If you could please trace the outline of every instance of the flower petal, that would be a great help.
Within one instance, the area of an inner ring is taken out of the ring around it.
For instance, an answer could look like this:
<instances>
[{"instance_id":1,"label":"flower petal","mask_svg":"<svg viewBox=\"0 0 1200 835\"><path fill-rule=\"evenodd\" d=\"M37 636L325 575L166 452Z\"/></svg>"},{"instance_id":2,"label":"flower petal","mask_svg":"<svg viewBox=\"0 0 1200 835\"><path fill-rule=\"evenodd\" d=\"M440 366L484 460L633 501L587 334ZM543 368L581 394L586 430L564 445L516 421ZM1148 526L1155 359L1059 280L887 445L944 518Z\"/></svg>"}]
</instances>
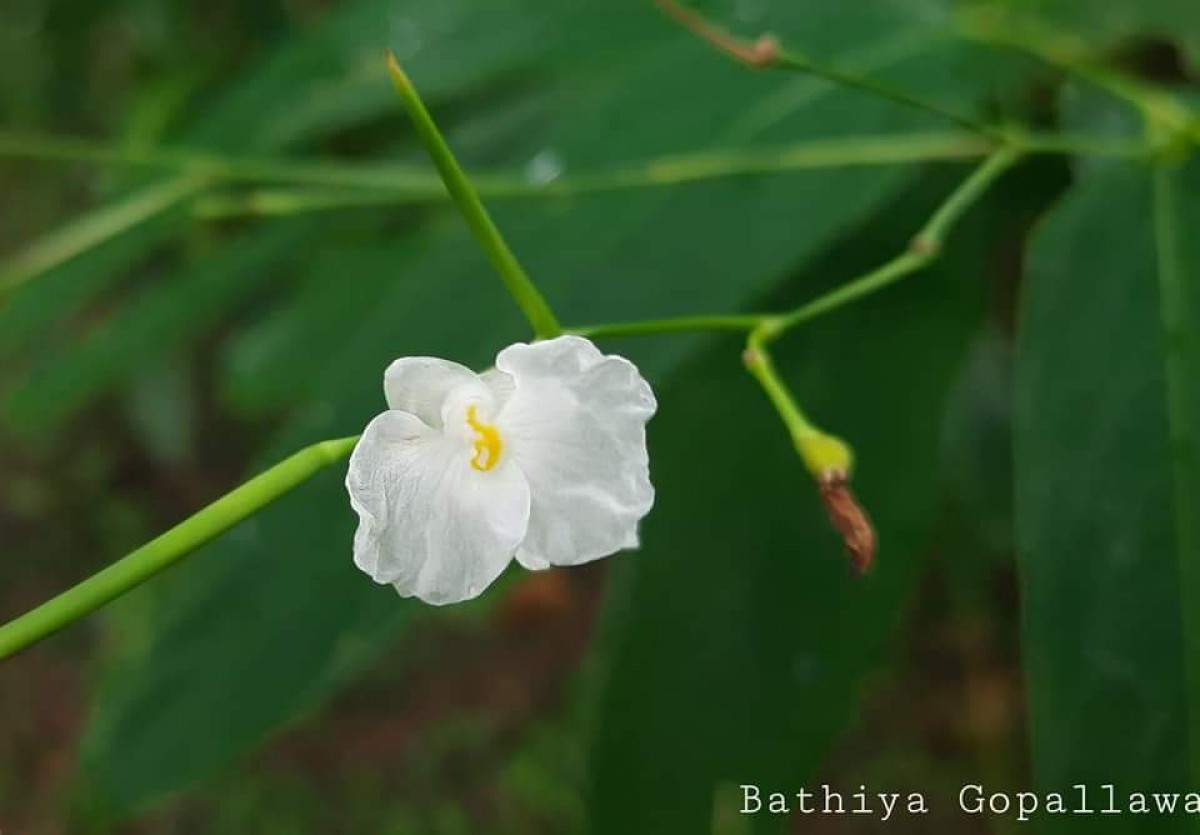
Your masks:
<instances>
[{"instance_id":1,"label":"flower petal","mask_svg":"<svg viewBox=\"0 0 1200 835\"><path fill-rule=\"evenodd\" d=\"M486 390L479 376L469 368L451 361L430 357L406 357L395 360L386 370L384 377L384 392L389 409L412 413L432 428L442 428L442 410L447 397L457 389L469 390L473 389Z\"/></svg>"},{"instance_id":2,"label":"flower petal","mask_svg":"<svg viewBox=\"0 0 1200 835\"><path fill-rule=\"evenodd\" d=\"M379 583L392 583L403 596L416 596L432 604L454 603L477 596L502 573L526 532L530 506L530 489L520 469L503 461L495 469L482 473L469 465L470 447L437 432L412 414L391 410L376 417L367 427L351 457L346 483L359 523L354 542L355 563Z\"/></svg>"},{"instance_id":3,"label":"flower petal","mask_svg":"<svg viewBox=\"0 0 1200 835\"><path fill-rule=\"evenodd\" d=\"M638 544L637 524L653 504L654 492L649 477L645 425L657 407L653 393L634 365L622 357L604 355L587 339L568 336L542 342L509 346L497 356L496 368L512 377L516 386L495 419L501 433L509 442L512 457L524 473L532 491L529 531L515 554L523 566L534 569L583 563Z\"/></svg>"}]
</instances>

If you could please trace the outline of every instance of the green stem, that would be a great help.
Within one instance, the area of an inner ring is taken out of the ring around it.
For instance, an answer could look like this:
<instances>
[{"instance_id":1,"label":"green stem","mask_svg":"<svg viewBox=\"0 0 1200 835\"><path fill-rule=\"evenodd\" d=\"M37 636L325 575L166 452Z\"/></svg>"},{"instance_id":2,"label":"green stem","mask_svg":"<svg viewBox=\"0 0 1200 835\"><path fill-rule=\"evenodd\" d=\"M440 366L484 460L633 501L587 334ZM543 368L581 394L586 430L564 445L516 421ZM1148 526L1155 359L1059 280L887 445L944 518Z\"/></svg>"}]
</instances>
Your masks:
<instances>
[{"instance_id":1,"label":"green stem","mask_svg":"<svg viewBox=\"0 0 1200 835\"><path fill-rule=\"evenodd\" d=\"M938 104L915 96L866 77L862 77L816 62L809 58L781 48L772 65L818 77L847 88L855 89L894 103L938 118L947 120L978 135L991 139L1001 139L1001 132L993 127L945 108Z\"/></svg>"},{"instance_id":2,"label":"green stem","mask_svg":"<svg viewBox=\"0 0 1200 835\"><path fill-rule=\"evenodd\" d=\"M562 332L556 317L505 241L438 129L416 90L392 53L387 52L387 65L393 84L412 120L415 128L439 172L447 189L474 235L533 329L538 338L554 337Z\"/></svg>"},{"instance_id":3,"label":"green stem","mask_svg":"<svg viewBox=\"0 0 1200 835\"><path fill-rule=\"evenodd\" d=\"M565 332L590 338L652 335L686 332L721 331L749 332L759 326L768 316L751 314L743 315L734 315L688 316L662 319L601 324L570 328Z\"/></svg>"},{"instance_id":4,"label":"green stem","mask_svg":"<svg viewBox=\"0 0 1200 835\"><path fill-rule=\"evenodd\" d=\"M424 195L443 194L444 189L439 180L422 169L397 164L364 165L332 160L240 157L174 148L153 148L120 146L74 137L0 132L0 157L44 161L75 162L177 171L205 176L213 181L263 183L281 183L297 185L408 191Z\"/></svg>"},{"instance_id":5,"label":"green stem","mask_svg":"<svg viewBox=\"0 0 1200 835\"><path fill-rule=\"evenodd\" d=\"M793 310L780 314L758 314L695 316L612 323L571 328L569 332L590 337L637 336L696 331L751 331L756 345L762 346L794 327L873 293L924 268L937 259L946 237L964 213L982 197L993 183L1025 155L1018 147L1007 147L993 153L940 205L912 239L908 249L875 269Z\"/></svg>"},{"instance_id":6,"label":"green stem","mask_svg":"<svg viewBox=\"0 0 1200 835\"><path fill-rule=\"evenodd\" d=\"M1154 175L1154 220L1158 267L1158 278L1165 359L1166 400L1176 527L1176 545L1184 622L1184 664L1187 698L1187 726L1190 774L1193 782L1200 778L1200 614L1200 530L1196 515L1200 506L1200 454L1194 429L1200 419L1191 406L1191 394L1196 384L1194 325L1190 318L1195 300L1190 297L1189 283L1194 276L1187 275L1181 260L1183 242L1178 220L1182 212L1176 191L1177 165L1163 161L1156 167Z\"/></svg>"},{"instance_id":7,"label":"green stem","mask_svg":"<svg viewBox=\"0 0 1200 835\"><path fill-rule=\"evenodd\" d=\"M209 220L243 217L279 217L326 211L408 205L439 202L446 198L445 189L438 182L436 191L423 191L345 188L271 188L212 195L197 201L192 209L197 218Z\"/></svg>"},{"instance_id":8,"label":"green stem","mask_svg":"<svg viewBox=\"0 0 1200 835\"><path fill-rule=\"evenodd\" d=\"M315 444L300 451L232 491L189 518L83 582L0 628L0 660L9 657L93 612L114 599L153 577L305 481L321 470L344 459L353 449L358 438L344 438Z\"/></svg>"},{"instance_id":9,"label":"green stem","mask_svg":"<svg viewBox=\"0 0 1200 835\"><path fill-rule=\"evenodd\" d=\"M824 79L840 86L865 92L873 96L950 121L978 135L994 139L1001 138L999 132L987 125L891 86L829 66L783 48L771 35L765 35L753 41L744 40L715 25L695 10L684 7L674 0L656 0L664 12L698 37L720 51L753 68L766 69L776 68L800 72Z\"/></svg>"},{"instance_id":10,"label":"green stem","mask_svg":"<svg viewBox=\"0 0 1200 835\"><path fill-rule=\"evenodd\" d=\"M754 332L748 339L746 354L744 358L747 369L758 382L781 418L792 437L798 442L818 435L820 431L812 425L783 382L778 373L762 333Z\"/></svg>"},{"instance_id":11,"label":"green stem","mask_svg":"<svg viewBox=\"0 0 1200 835\"><path fill-rule=\"evenodd\" d=\"M849 137L836 140L817 140L757 151L716 151L666 156L607 172L586 173L543 184L533 184L517 177L494 174L473 178L480 197L495 200L565 198L610 191L679 185L729 177L826 168L961 160L983 157L995 149L995 143L974 136L950 133ZM440 201L446 196L443 187L391 188L378 180L369 188L278 188L204 197L195 204L196 215L207 218L254 216L284 216L312 212ZM1016 146L1028 154L1070 154L1137 159L1149 158L1153 149L1146 142L1074 135L1015 134L1004 146Z\"/></svg>"},{"instance_id":12,"label":"green stem","mask_svg":"<svg viewBox=\"0 0 1200 835\"><path fill-rule=\"evenodd\" d=\"M969 159L985 156L994 146L974 136L950 133L922 133L903 135L863 136L803 142L770 149L742 151L711 151L665 156L607 171L586 173L538 185L513 176L485 175L473 179L478 196L490 199L535 199L579 196L601 192L678 185L728 177L837 167L882 165ZM388 189L377 184L370 189L275 189L211 198L197 205L198 213L209 218L235 215L285 215L313 211L439 200L445 196L443 189Z\"/></svg>"},{"instance_id":13,"label":"green stem","mask_svg":"<svg viewBox=\"0 0 1200 835\"><path fill-rule=\"evenodd\" d=\"M818 140L758 151L715 151L665 156L610 171L584 174L537 185L513 176L487 175L473 179L477 194L488 199L537 199L580 196L604 192L678 185L728 177L836 167L867 166L968 159L985 156L993 146L977 137L957 134L916 134L908 135L848 137L836 140ZM282 189L260 190L242 194L214 196L197 204L197 213L204 217L292 215L305 212L425 202L444 198L444 190L385 189L377 184L370 189Z\"/></svg>"},{"instance_id":14,"label":"green stem","mask_svg":"<svg viewBox=\"0 0 1200 835\"><path fill-rule=\"evenodd\" d=\"M795 449L814 478L822 481L834 473L845 478L852 468L852 452L844 442L814 426L801 409L778 373L767 346L768 329L760 325L749 336L743 358L746 368L757 381L776 410L790 435Z\"/></svg>"},{"instance_id":15,"label":"green stem","mask_svg":"<svg viewBox=\"0 0 1200 835\"><path fill-rule=\"evenodd\" d=\"M897 256L875 269L829 292L782 316L769 334L769 338L774 338L788 330L869 295L884 287L921 270L933 260L934 253L909 250Z\"/></svg>"},{"instance_id":16,"label":"green stem","mask_svg":"<svg viewBox=\"0 0 1200 835\"><path fill-rule=\"evenodd\" d=\"M1153 154L1154 148L1145 140L1120 139L1069 133L1026 134L1018 132L1012 136L1007 144L1013 146L1030 155L1066 155L1144 160Z\"/></svg>"},{"instance_id":17,"label":"green stem","mask_svg":"<svg viewBox=\"0 0 1200 835\"><path fill-rule=\"evenodd\" d=\"M957 30L962 37L990 46L1020 52L1077 77L1136 108L1146 120L1171 126L1172 130L1188 137L1193 143L1200 143L1200 120L1188 107L1165 91L1108 67L1096 59L1093 51L1083 39L1047 26L1043 23L1011 13L998 7L967 10L957 16Z\"/></svg>"},{"instance_id":18,"label":"green stem","mask_svg":"<svg viewBox=\"0 0 1200 835\"><path fill-rule=\"evenodd\" d=\"M907 250L870 272L778 318L765 335L771 340L789 329L875 292L921 270L937 259L948 233L966 211L980 199L995 181L1022 157L1022 152L1014 148L1004 148L994 153L953 192L912 239Z\"/></svg>"},{"instance_id":19,"label":"green stem","mask_svg":"<svg viewBox=\"0 0 1200 835\"><path fill-rule=\"evenodd\" d=\"M443 182L419 169L392 164L353 164L335 160L248 158L166 148L125 148L73 137L0 133L0 157L144 167L197 175L219 183L274 184L285 188L267 189L240 196L225 195L199 202L200 214L289 214L301 211L406 202L432 202L447 198ZM764 149L685 152L632 163L607 171L580 174L546 183L532 183L518 174L490 173L473 178L477 193L485 199L508 199L580 195L597 192L681 184L733 176L801 170L969 159L984 156L996 147L996 142L970 134L947 132L916 132L810 140ZM1153 150L1146 142L1071 134L1029 134L1018 135L1021 148L1032 153L1141 158ZM289 205L293 201L308 201L313 205Z\"/></svg>"},{"instance_id":20,"label":"green stem","mask_svg":"<svg viewBox=\"0 0 1200 835\"><path fill-rule=\"evenodd\" d=\"M0 300L24 284L93 248L164 212L201 191L209 184L206 177L196 174L186 174L136 191L114 203L102 206L83 215L67 225L43 237L0 265Z\"/></svg>"},{"instance_id":21,"label":"green stem","mask_svg":"<svg viewBox=\"0 0 1200 835\"><path fill-rule=\"evenodd\" d=\"M996 152L981 164L936 210L914 239L919 249L936 251L941 246L950 230L961 218L990 188L997 180L1021 159L1024 152L1016 148L1006 148Z\"/></svg>"}]
</instances>

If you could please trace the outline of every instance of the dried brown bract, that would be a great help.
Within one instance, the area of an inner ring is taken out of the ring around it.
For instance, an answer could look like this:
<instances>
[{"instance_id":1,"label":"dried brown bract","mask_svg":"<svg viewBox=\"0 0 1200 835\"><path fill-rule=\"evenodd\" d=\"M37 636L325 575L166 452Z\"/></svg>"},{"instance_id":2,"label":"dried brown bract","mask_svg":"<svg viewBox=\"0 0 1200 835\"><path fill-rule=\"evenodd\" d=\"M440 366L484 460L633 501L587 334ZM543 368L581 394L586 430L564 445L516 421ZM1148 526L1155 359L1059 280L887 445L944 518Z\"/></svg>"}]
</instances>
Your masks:
<instances>
[{"instance_id":1,"label":"dried brown bract","mask_svg":"<svg viewBox=\"0 0 1200 835\"><path fill-rule=\"evenodd\" d=\"M759 69L772 66L779 60L780 46L777 39L768 33L753 41L745 41L712 24L697 12L682 6L674 0L657 0L659 7L668 15L694 34L717 49L753 68Z\"/></svg>"},{"instance_id":2,"label":"dried brown bract","mask_svg":"<svg viewBox=\"0 0 1200 835\"><path fill-rule=\"evenodd\" d=\"M877 547L877 537L873 526L867 514L855 497L844 474L839 473L822 477L818 482L821 498L831 524L842 536L851 565L859 575L867 573L872 567Z\"/></svg>"}]
</instances>

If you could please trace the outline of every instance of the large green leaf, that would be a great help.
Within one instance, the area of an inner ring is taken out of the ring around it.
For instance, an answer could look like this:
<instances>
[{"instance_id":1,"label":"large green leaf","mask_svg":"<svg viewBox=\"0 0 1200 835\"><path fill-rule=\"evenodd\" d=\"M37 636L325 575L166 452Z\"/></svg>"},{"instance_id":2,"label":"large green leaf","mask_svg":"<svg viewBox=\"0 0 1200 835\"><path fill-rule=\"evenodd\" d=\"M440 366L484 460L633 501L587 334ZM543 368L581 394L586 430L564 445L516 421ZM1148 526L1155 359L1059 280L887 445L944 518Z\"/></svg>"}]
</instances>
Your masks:
<instances>
[{"instance_id":1,"label":"large green leaf","mask_svg":"<svg viewBox=\"0 0 1200 835\"><path fill-rule=\"evenodd\" d=\"M1023 595L1023 654L1028 682L1036 776L1042 789L1065 791L1075 783L1115 784L1122 796L1133 791L1167 792L1196 787L1197 740L1187 732L1200 715L1200 693L1186 685L1200 659L1195 650L1197 599L1197 436L1200 430L1200 255L1193 231L1200 216L1200 164L1195 160L1170 171L1167 192L1155 198L1152 168L1130 163L1094 164L1083 170L1073 190L1041 228L1034 242L1021 312L1017 364L1016 447L1016 520ZM1191 826L1184 816L1126 816L1115 817L1059 816L1046 819L1046 831L1184 832Z\"/></svg>"},{"instance_id":2,"label":"large green leaf","mask_svg":"<svg viewBox=\"0 0 1200 835\"><path fill-rule=\"evenodd\" d=\"M1056 23L1075 36L1083 36L1099 44L1138 36L1155 37L1177 43L1190 55L1193 62L1200 58L1200 5L1174 0L1144 0L1134 3L1112 2L1108 0L1005 0L1013 8L1032 12Z\"/></svg>"},{"instance_id":3,"label":"large green leaf","mask_svg":"<svg viewBox=\"0 0 1200 835\"><path fill-rule=\"evenodd\" d=\"M778 364L810 414L854 443L860 464L856 487L878 526L882 547L877 571L865 578L854 578L778 418L741 368L737 343L725 343L701 355L665 390L653 435L658 497L639 552L619 559L599 650L600 686L593 723L591 822L596 833L642 831L691 833L708 831L713 818L736 818L743 782L782 792L802 784L831 740L854 712L861 676L878 661L921 567L937 506L940 420L950 383L978 321L984 248L975 239L952 246L946 262L908 285L814 325L779 348ZM859 251L821 266L851 270L874 254L899 245L928 202L928 197L900 202Z\"/></svg>"},{"instance_id":4,"label":"large green leaf","mask_svg":"<svg viewBox=\"0 0 1200 835\"><path fill-rule=\"evenodd\" d=\"M63 329L60 323L97 296L114 277L128 272L147 252L169 235L179 230L185 210L181 208L157 217L140 226L135 233L126 233L103 243L19 289L0 310L0 359L8 364L24 352L45 351L48 342L65 342L76 334L59 335L54 329Z\"/></svg>"},{"instance_id":5,"label":"large green leaf","mask_svg":"<svg viewBox=\"0 0 1200 835\"><path fill-rule=\"evenodd\" d=\"M269 266L285 260L314 227L310 219L266 225L220 247L212 257L197 259L190 267L138 294L88 336L56 354L52 353L29 372L30 379L5 394L0 403L7 420L26 433L43 432L73 411L111 381L127 375L162 353L198 337L240 300L259 290L274 275Z\"/></svg>"},{"instance_id":6,"label":"large green leaf","mask_svg":"<svg viewBox=\"0 0 1200 835\"><path fill-rule=\"evenodd\" d=\"M603 19L605 14L593 4L567 3L548 6L538 0L512 0L450 4L383 0L359 0L337 10L321 26L286 39L263 66L241 77L225 95L215 97L178 137L163 139L193 148L259 156L317 147L331 136L390 116L402 138L406 131L383 69L382 50L386 44L402 52L413 71L421 74L425 98L432 102L457 98L525 72L577 65L646 37L653 15L634 15L632 6L611 17L611 26L592 30L607 34L607 38L586 39L572 34L576 25L588 30L588 20L577 16L581 10ZM66 348L62 365L57 365L57 351L45 351L56 332L48 328L64 321L71 332L79 326L72 318L96 303L108 287L137 271L164 277L153 294L156 307L186 307L195 282L173 273L190 270L189 277L206 269L201 263L179 266L174 259L149 259L183 228L177 211L150 221L80 255L25 286L0 311L0 359L23 353L32 357L21 370L30 388L38 388L43 373L62 379L76 374L77 349ZM129 377L154 360L152 352L127 356L90 380L95 392ZM52 387L29 393L30 399L43 401L52 396ZM214 305L213 313L228 313L236 300L232 293L224 305ZM171 178L137 178L149 190ZM278 257L262 265L264 273L284 259L289 250L281 249ZM62 411L83 405L84 397L75 397ZM205 246L202 257L224 257ZM111 190L103 195L114 200L121 190ZM136 317L136 301L127 315Z\"/></svg>"},{"instance_id":7,"label":"large green leaf","mask_svg":"<svg viewBox=\"0 0 1200 835\"><path fill-rule=\"evenodd\" d=\"M807 136L822 138L841 132L938 125L937 120L851 95L851 104L829 100L838 94L826 83L804 77L778 78L752 84L742 71L657 16L645 15L642 23L666 37L673 35L678 46L635 56L640 84L629 84L629 72L601 82L588 75L589 95L581 101L570 82L557 86L558 107L546 107L558 128L504 145L514 166L541 159L568 178L648 156L685 152L701 147L736 147L742 143L776 145ZM573 243L526 253L539 273L593 270L604 275L598 252L605 246L650 252L649 258L632 259L620 268L637 272L622 279L647 297L638 315L694 311L707 302L713 310L720 299L682 294L662 275L663 267L699 276L702 289L726 287L730 304L747 297L737 283L720 275L728 266L685 237L659 237L659 227L638 228L645 211L660 212L670 192L654 194L625 193L582 201L550 199L545 212L494 206L504 220L532 221L529 237L559 235L563 229L582 237ZM870 5L848 22L840 12L822 10L824 28L814 37L813 12L787 6L758 23L806 41L814 51L853 70L884 75L962 111L969 111L978 91L1005 78L994 63L969 56L962 44L950 40L934 43L943 33L929 22L915 24L887 5ZM327 301L320 287L333 259L346 258L342 274L359 274L371 258L383 268L401 257L398 252L328 254L291 306L279 310L231 350L231 396L251 412L295 401L308 390L312 377L305 366L275 368L264 386L253 379L270 364L294 355L321 356L338 348L340 329L350 328L367 305ZM589 319L626 317L629 297L594 293L595 281L574 281ZM896 171L865 171L838 177L842 190L859 191L863 206L899 179ZM820 204L828 179L813 173L787 179L789 210ZM706 194L735 194L761 214L771 209L763 177L744 177L734 186L707 187ZM659 103L684 95L686 84L715 91L746 89L744 103L730 97L665 109ZM846 223L841 214L812 213L797 244L803 249ZM725 216L694 196L679 209L697 214L694 231L700 237L710 216L723 225ZM754 274L756 257L769 263L776 253L749 239L738 254L747 261L745 273ZM682 84L672 67L681 55L693 75ZM775 224L762 227L773 248L781 245ZM564 222L545 232L545 217L565 214ZM837 195L834 207L858 203L852 195ZM673 225L685 229L692 220L678 216ZM714 244L727 240L718 224ZM356 285L376 283L373 275ZM594 306L612 299L612 307Z\"/></svg>"},{"instance_id":8,"label":"large green leaf","mask_svg":"<svg viewBox=\"0 0 1200 835\"><path fill-rule=\"evenodd\" d=\"M86 758L103 793L121 807L160 795L228 760L289 718L309 709L392 640L418 607L364 580L348 560L352 521L339 480L331 475L277 504L177 572L149 629L144 654L113 673L87 738ZM569 322L742 308L892 195L910 176L902 170L836 169L774 178L750 177L683 188L498 205L497 219L560 314ZM654 16L637 0L625 0L594 15L591 33L602 41L620 40L632 18L656 35L641 47L604 65L575 67L558 85L563 92L551 129L512 151L517 160L548 148L571 170L693 147L929 126L929 118L862 96L848 96L812 79L746 73ZM485 367L499 347L525 334L512 308L456 220L418 248L403 243L329 258L327 279L335 285L366 269L396 276L386 296L366 307L324 367L309 369L318 381L312 398L266 452L269 460L312 439L355 432L383 405L378 381L385 364L399 354L435 354ZM788 31L858 66L970 109L978 88L959 45L943 36L937 21L905 21L887 3L841 10L793 9ZM661 383L701 341L682 338L629 348L651 376Z\"/></svg>"},{"instance_id":9,"label":"large green leaf","mask_svg":"<svg viewBox=\"0 0 1200 835\"><path fill-rule=\"evenodd\" d=\"M256 404L274 399L291 404L310 393L313 363L319 363L343 341L343 333L392 286L391 265L370 258L387 223L386 211L364 216L316 216L268 219L237 234L197 236L185 263L164 271L140 290L123 293L103 320L60 344L44 336L0 399L0 416L26 437L47 436L97 398L124 383L155 362L164 350L185 348L200 341L237 314L254 323L247 330L271 339L273 325L291 325L291 333L275 328L274 335L288 337L285 344L250 346L252 380L243 380L242 403ZM78 300L111 274L97 270L96 255L47 276L47 292L18 297L11 323L23 326L0 336L0 357L7 345L17 346L66 305ZM462 122L450 136L478 154L516 127L529 125L528 106L516 103L511 120L483 117ZM148 239L126 236L109 242L100 251L137 255ZM312 257L308 247L318 235L323 244ZM329 275L354 276L352 281L330 282ZM158 218L162 227L177 218ZM419 240L415 224L408 237ZM0 310L0 326L7 321Z\"/></svg>"}]
</instances>

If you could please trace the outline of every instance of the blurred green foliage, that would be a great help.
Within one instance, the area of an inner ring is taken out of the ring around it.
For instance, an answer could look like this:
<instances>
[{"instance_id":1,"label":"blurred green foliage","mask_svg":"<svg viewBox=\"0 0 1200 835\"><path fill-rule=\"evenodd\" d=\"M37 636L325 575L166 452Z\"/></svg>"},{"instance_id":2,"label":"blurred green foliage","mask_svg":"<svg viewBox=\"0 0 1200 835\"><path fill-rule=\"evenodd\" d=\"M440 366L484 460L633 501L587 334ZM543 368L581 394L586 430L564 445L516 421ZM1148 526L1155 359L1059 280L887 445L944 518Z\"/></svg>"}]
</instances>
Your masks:
<instances>
[{"instance_id":1,"label":"blurred green foliage","mask_svg":"<svg viewBox=\"0 0 1200 835\"><path fill-rule=\"evenodd\" d=\"M1080 174L1071 192L1048 218L1034 240L1018 348L1018 392L1016 418L1017 532L1023 570L1025 663L1030 685L1035 765L1044 784L1064 789L1079 782L1113 782L1126 791L1188 790L1194 783L1195 748L1188 741L1197 692L1187 678L1194 662L1195 538L1198 379L1195 334L1200 323L1200 250L1186 229L1200 220L1200 166L1193 160L1160 173L1130 163L1093 164ZM1186 824L1170 820L1106 822L1105 832L1184 832ZM1063 820L1052 831L1095 832L1098 826ZM1074 115L1082 121L1108 106L1091 100ZM1168 196L1157 194L1165 178L1174 183Z\"/></svg>"},{"instance_id":2,"label":"blurred green foliage","mask_svg":"<svg viewBox=\"0 0 1200 835\"><path fill-rule=\"evenodd\" d=\"M956 231L934 270L789 336L777 360L811 414L857 446L860 490L884 543L877 573L854 581L782 428L739 365L739 344L698 334L605 343L637 361L662 395L650 447L659 498L640 551L618 556L580 687L581 714L517 755L502 773L511 794L546 812L548 830L706 832L729 783L802 784L856 712L865 677L893 653L892 637L937 541L961 543L969 559L996 559L1018 533L1036 776L1049 788L1079 780L1184 783L1199 752L1181 742L1200 701L1186 671L1200 669L1184 626L1198 601L1180 567L1199 557L1188 498L1196 499L1196 398L1167 390L1168 354L1195 378L1195 317L1163 339L1150 165L1088 159L1031 161L1005 178ZM41 132L101 136L112 156L145 163L156 147L282 166L315 159L316 180L345 162L379 162L391 177L426 183L428 169L385 79L382 49L395 49L470 171L503 173L524 192L489 203L499 225L565 324L793 307L895 255L967 170L962 164L830 168L574 195L538 194L538 185L695 150L771 150L799 140L946 130L935 117L810 77L747 70L706 47L641 0L353 0L347 4L19 0L0 10L0 42L23 70L0 81L7 154L22 157ZM216 446L233 467L255 469L316 440L356 433L382 406L381 371L396 355L442 355L478 367L528 332L456 216L436 195L285 216L248 180L213 175L143 218L126 212L196 172L183 163L5 166L23 210L2 232L11 254L0 275L31 276L0 309L0 416L11 443L48 462L67 451L91 413L117 407L129 419L137 454L172 472ZM353 521L336 473L309 483L117 607L83 744L85 807L98 818L127 816L232 763L280 728L310 715L393 647L415 650L435 619L487 624L503 590L460 612L431 614L364 580L348 558ZM1200 42L1194 4L1016 0L982 9L927 0L798 3L734 0L700 4L706 14L749 36L771 30L790 48L980 120L1138 140L1138 114L1062 83L1063 70L985 42L1037 37L1043 55L1104 84L1112 72L1186 86ZM342 817L344 831L480 831L451 798L388 821ZM233 787L217 831L299 827L319 810L268 823L254 817L260 787ZM1200 215L1195 160L1172 174L1175 227L1191 231ZM1200 300L1200 260L1189 237L1179 254L1184 296ZM570 779L556 780L563 736L584 752ZM212 197L242 200L244 217L205 218ZM1021 286L1023 239L1036 220L1028 288ZM1009 462L1007 397L1016 391L1017 447ZM331 186L317 196L353 203L364 191ZM1015 329L1019 355L1009 378L1006 339ZM947 507L971 533L947 534ZM520 813L488 831L523 831ZM111 226L117 234L93 247L88 235ZM959 581L980 585L969 565L956 569Z\"/></svg>"}]
</instances>

